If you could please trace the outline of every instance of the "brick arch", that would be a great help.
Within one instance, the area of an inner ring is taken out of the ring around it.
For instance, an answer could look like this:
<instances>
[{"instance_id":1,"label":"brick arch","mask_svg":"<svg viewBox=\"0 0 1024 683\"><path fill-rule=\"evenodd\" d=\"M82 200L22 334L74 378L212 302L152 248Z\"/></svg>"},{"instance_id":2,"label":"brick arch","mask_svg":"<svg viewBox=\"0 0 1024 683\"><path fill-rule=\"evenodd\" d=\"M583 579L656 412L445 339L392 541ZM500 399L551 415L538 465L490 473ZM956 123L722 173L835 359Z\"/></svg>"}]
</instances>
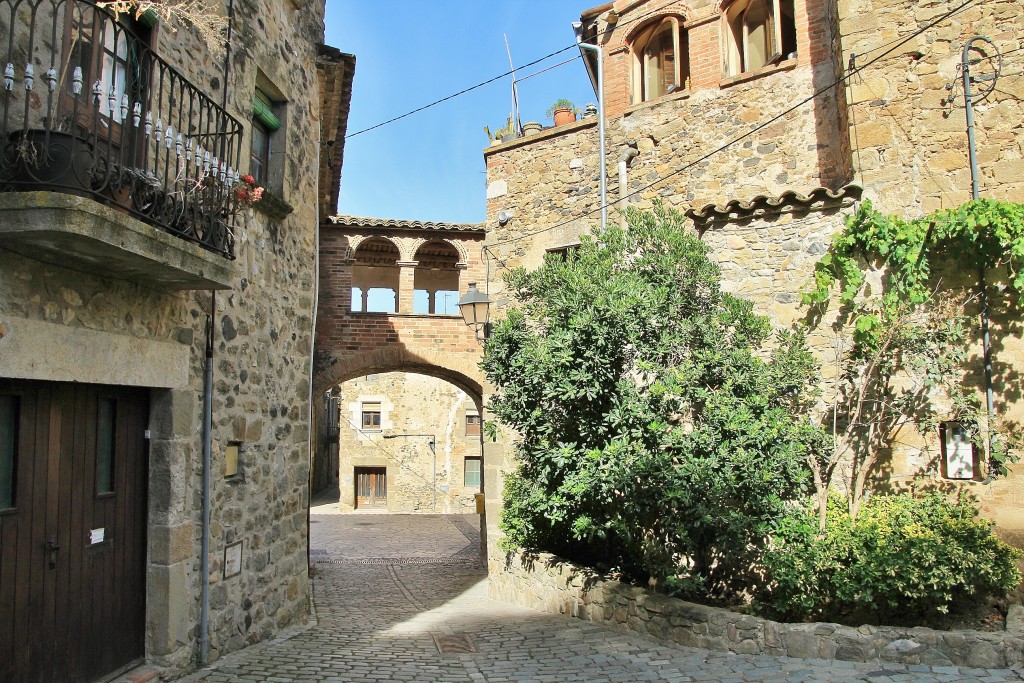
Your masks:
<instances>
[{"instance_id":1,"label":"brick arch","mask_svg":"<svg viewBox=\"0 0 1024 683\"><path fill-rule=\"evenodd\" d=\"M482 400L485 380L479 366L479 354L470 352L456 353L433 350L415 350L399 346L387 346L368 351L334 356L314 378L314 395L322 394L332 387L351 379L369 374L391 372L408 372L426 375L447 381L462 390L474 401L478 410L482 410Z\"/></svg>"},{"instance_id":2,"label":"brick arch","mask_svg":"<svg viewBox=\"0 0 1024 683\"><path fill-rule=\"evenodd\" d=\"M680 20L680 25L684 25L686 20L692 19L695 15L687 3L678 3L659 9L656 13L649 16L645 16L643 20L631 27L623 37L621 43L630 47L639 35L653 25L660 22L667 17L674 16Z\"/></svg>"},{"instance_id":3,"label":"brick arch","mask_svg":"<svg viewBox=\"0 0 1024 683\"><path fill-rule=\"evenodd\" d=\"M354 258L355 253L363 243L373 239L379 238L387 241L391 243L399 253L401 259L402 251L401 245L394 239L389 236L381 235L354 235L350 237L350 247Z\"/></svg>"},{"instance_id":4,"label":"brick arch","mask_svg":"<svg viewBox=\"0 0 1024 683\"><path fill-rule=\"evenodd\" d=\"M459 264L464 265L468 263L468 252L464 244L450 240L438 237L432 237L428 238L416 238L410 245L410 255L409 260L416 260L415 255L421 247L429 242L438 242L443 243L455 249L459 255Z\"/></svg>"}]
</instances>

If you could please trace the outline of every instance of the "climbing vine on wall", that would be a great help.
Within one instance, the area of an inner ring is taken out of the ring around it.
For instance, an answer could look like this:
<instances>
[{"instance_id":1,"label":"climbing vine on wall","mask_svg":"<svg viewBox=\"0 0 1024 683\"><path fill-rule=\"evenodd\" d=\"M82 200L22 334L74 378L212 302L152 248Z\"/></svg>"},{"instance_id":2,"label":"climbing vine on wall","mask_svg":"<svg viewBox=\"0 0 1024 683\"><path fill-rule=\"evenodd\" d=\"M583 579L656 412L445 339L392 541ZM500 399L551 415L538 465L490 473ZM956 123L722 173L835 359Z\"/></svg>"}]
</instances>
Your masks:
<instances>
[{"instance_id":1,"label":"climbing vine on wall","mask_svg":"<svg viewBox=\"0 0 1024 683\"><path fill-rule=\"evenodd\" d=\"M1024 304L1024 204L982 199L912 220L881 214L867 201L847 220L844 231L835 237L828 253L816 265L813 289L804 295L804 303L821 313L837 286L842 309L836 325L839 347L844 337L852 338L852 346L837 353L837 382L828 411L835 423L836 446L810 462L817 490L820 521L824 527L826 492L840 463L851 462L846 484L851 514L855 517L870 478L893 437L904 426L914 425L922 432L931 431L941 419L956 419L972 430L972 438L980 448L988 444L989 475L1003 475L1021 441L1018 429L995 416L991 421L985 416L976 392L965 386L962 377L967 368L972 322L964 307L980 298L977 292L943 283L932 268L952 265L972 279L981 269L992 270L1011 287L1011 297ZM940 410L934 401L940 394L950 406Z\"/></svg>"},{"instance_id":2,"label":"climbing vine on wall","mask_svg":"<svg viewBox=\"0 0 1024 683\"><path fill-rule=\"evenodd\" d=\"M805 295L804 302L809 304L826 302L836 281L842 282L841 298L845 302L852 302L865 282L865 271L858 261L858 257L877 267L884 266L887 283L885 296L889 304L900 298L919 305L931 296L929 282L933 257L941 252L954 253L964 265L989 268L1006 267L1020 303L1024 302L1024 204L979 198L952 209L941 210L917 219L909 220L877 212L869 201L864 201L858 211L847 219L845 230L834 241L831 250L816 265L814 290Z\"/></svg>"}]
</instances>

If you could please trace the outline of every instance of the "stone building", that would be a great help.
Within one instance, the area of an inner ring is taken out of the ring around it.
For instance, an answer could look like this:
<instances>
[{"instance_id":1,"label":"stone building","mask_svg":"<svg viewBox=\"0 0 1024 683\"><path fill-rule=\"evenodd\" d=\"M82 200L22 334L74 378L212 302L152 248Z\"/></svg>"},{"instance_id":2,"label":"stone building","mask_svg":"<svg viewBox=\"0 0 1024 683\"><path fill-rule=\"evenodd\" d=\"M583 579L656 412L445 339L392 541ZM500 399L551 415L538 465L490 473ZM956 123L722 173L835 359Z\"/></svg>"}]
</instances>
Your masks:
<instances>
[{"instance_id":1,"label":"stone building","mask_svg":"<svg viewBox=\"0 0 1024 683\"><path fill-rule=\"evenodd\" d=\"M307 542L310 394L319 216L335 213L354 58L324 46L323 4L267 0L228 3L231 42L226 54L211 47L193 30L168 25L152 15L115 17L86 0L5 2L0 23L6 65L0 164L0 609L0 680L94 680L145 660L173 674L260 640L305 617L308 603ZM253 187L239 176L249 173L267 192L251 205Z\"/></svg>"},{"instance_id":2,"label":"stone building","mask_svg":"<svg viewBox=\"0 0 1024 683\"><path fill-rule=\"evenodd\" d=\"M316 426L315 491L339 481L342 510L370 506L368 499L360 506L356 492L360 474L380 487L373 503L392 511L473 511L474 484L466 482L466 458L480 457L479 416L482 409L483 379L479 366L483 343L464 322L456 303L471 286L488 281L482 250L484 226L335 215L328 218L321 227L320 297L315 358ZM434 452L422 441L402 438L384 441L391 433L434 433ZM479 461L470 460L471 480L480 481ZM366 413L377 413L377 422L362 423ZM477 422L467 439L466 421ZM383 479L379 468L387 468Z\"/></svg>"},{"instance_id":3,"label":"stone building","mask_svg":"<svg viewBox=\"0 0 1024 683\"><path fill-rule=\"evenodd\" d=\"M340 510L345 511L377 509L390 512L471 513L475 511L474 494L481 491L481 420L476 404L464 391L445 381L420 374L393 372L369 375L342 383L338 388Z\"/></svg>"},{"instance_id":4,"label":"stone building","mask_svg":"<svg viewBox=\"0 0 1024 683\"><path fill-rule=\"evenodd\" d=\"M688 215L722 268L723 288L750 299L780 327L802 315L799 304L814 265L859 199L868 198L882 211L910 217L961 204L971 197L963 91L958 81L961 51L970 37L981 33L992 41L982 47L1005 55L997 87L974 106L982 196L1019 201L1024 189L1024 79L1021 75L1024 6L1013 0L966 5L925 0L746 0L669 2L617 0L581 13L581 39L601 47L605 82L606 154L600 160L597 117L549 128L487 149L487 253L492 256L489 285L500 316L501 274L506 267L537 267L547 252L567 249L600 223L599 164L606 164L609 221L618 221L624 205L649 209L656 198ZM1019 321L1012 309L993 310L995 389L1002 414L1021 421L1024 411L1011 385L1024 360L1024 346L1012 331ZM960 483L974 490L1005 536L1024 544L1024 509L1020 474L984 484L978 467L974 478ZM925 445L917 444L894 457L885 476L903 482L923 470L943 476ZM494 540L500 482L492 475L487 485L490 538ZM831 357L831 340L823 331L811 339L823 362ZM593 50L580 50L595 86L598 63ZM486 455L487 468L500 469L502 454L498 448ZM982 58L975 68L992 70L991 61ZM971 364L980 366L980 338Z\"/></svg>"}]
</instances>

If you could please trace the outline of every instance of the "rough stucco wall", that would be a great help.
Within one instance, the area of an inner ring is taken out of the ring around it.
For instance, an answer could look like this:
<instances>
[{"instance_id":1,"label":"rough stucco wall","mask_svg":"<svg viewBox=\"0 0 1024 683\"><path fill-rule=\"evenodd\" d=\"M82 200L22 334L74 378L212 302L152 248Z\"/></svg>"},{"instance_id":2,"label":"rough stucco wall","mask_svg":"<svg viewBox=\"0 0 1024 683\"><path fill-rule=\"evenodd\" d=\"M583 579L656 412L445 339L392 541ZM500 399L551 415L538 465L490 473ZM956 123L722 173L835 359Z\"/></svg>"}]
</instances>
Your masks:
<instances>
[{"instance_id":1,"label":"rough stucco wall","mask_svg":"<svg viewBox=\"0 0 1024 683\"><path fill-rule=\"evenodd\" d=\"M387 466L387 508L388 512L470 513L474 511L474 495L479 489L464 486L464 458L482 455L480 436L466 436L466 414L477 414L473 400L458 388L442 380L422 375L392 372L355 379L341 384L339 454L340 510L353 510L355 481L354 468L365 466ZM365 402L380 402L382 407L381 431L361 431L361 405ZM384 439L384 434L434 434L436 441L436 460L424 437Z\"/></svg>"},{"instance_id":2,"label":"rough stucco wall","mask_svg":"<svg viewBox=\"0 0 1024 683\"><path fill-rule=\"evenodd\" d=\"M258 67L273 80L288 99L284 197L296 210L279 222L251 209L244 210L236 238L236 275L230 291L218 293L214 330L213 464L210 639L210 658L264 639L306 615L309 586L306 571L306 526L308 463L308 397L311 354L316 212L316 164L319 103L315 79L316 45L323 40L322 5L296 6L289 0L236 1L231 68L227 81L230 111L247 126ZM146 657L175 671L193 667L198 650L200 577L202 441L201 436L205 325L211 302L208 292L166 292L93 274L65 270L0 248L0 319L27 318L83 329L173 343L191 349L187 386L153 392L151 415L149 560ZM188 30L173 32L161 26L158 51L212 98L220 102L224 80L221 62ZM243 541L242 574L222 581L222 558L226 544ZM222 476L224 451L229 441L241 441L240 475L228 481Z\"/></svg>"}]
</instances>

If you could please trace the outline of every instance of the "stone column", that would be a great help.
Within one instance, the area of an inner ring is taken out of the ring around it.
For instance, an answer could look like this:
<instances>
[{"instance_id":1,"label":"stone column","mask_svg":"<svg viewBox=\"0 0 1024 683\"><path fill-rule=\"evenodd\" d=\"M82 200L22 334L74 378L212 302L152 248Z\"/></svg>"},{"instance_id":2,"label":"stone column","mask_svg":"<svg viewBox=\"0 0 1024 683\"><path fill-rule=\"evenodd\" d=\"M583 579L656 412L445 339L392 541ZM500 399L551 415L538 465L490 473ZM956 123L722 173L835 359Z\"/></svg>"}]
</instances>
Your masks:
<instances>
[{"instance_id":1,"label":"stone column","mask_svg":"<svg viewBox=\"0 0 1024 683\"><path fill-rule=\"evenodd\" d=\"M413 297L415 278L415 271L418 261L399 261L396 265L400 267L399 288L397 294L397 312L401 314L413 314Z\"/></svg>"}]
</instances>

